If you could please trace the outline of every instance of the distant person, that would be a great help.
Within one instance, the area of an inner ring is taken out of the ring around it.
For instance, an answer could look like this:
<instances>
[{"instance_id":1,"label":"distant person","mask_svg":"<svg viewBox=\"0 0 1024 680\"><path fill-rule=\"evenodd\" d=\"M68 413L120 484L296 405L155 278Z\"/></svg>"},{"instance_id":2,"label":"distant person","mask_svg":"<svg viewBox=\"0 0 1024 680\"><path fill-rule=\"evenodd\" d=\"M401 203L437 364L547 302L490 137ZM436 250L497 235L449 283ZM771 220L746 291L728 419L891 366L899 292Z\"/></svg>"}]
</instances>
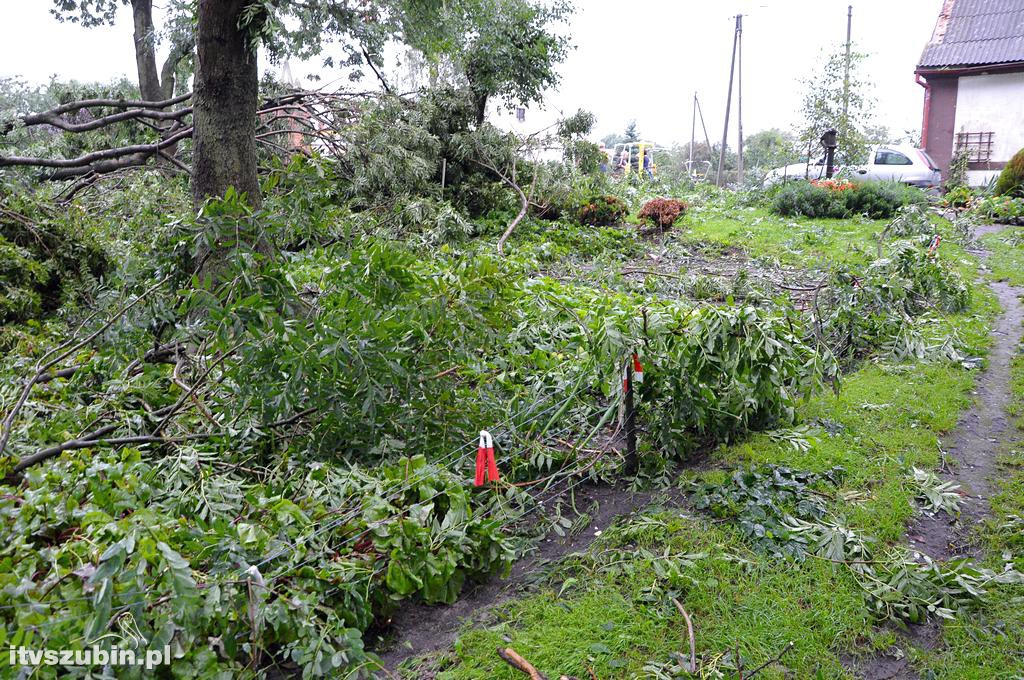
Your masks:
<instances>
[{"instance_id":1,"label":"distant person","mask_svg":"<svg viewBox=\"0 0 1024 680\"><path fill-rule=\"evenodd\" d=\"M643 170L648 179L653 180L653 153L649 150L645 150L643 158Z\"/></svg>"},{"instance_id":2,"label":"distant person","mask_svg":"<svg viewBox=\"0 0 1024 680\"><path fill-rule=\"evenodd\" d=\"M630 153L627 147L622 148L617 166L618 171L624 174L628 172L630 160Z\"/></svg>"},{"instance_id":3,"label":"distant person","mask_svg":"<svg viewBox=\"0 0 1024 680\"><path fill-rule=\"evenodd\" d=\"M599 162L599 169L601 173L608 173L610 160L609 154L605 144L601 143L599 146L599 150L601 154L601 158Z\"/></svg>"}]
</instances>

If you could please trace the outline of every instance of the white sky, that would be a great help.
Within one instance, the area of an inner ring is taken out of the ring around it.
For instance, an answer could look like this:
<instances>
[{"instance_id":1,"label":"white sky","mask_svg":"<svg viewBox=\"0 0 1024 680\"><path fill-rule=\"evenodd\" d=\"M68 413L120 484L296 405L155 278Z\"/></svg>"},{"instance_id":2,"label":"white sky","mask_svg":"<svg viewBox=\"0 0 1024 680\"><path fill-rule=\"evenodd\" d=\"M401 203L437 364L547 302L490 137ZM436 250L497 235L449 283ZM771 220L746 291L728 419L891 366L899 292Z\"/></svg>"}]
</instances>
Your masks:
<instances>
[{"instance_id":1,"label":"white sky","mask_svg":"<svg viewBox=\"0 0 1024 680\"><path fill-rule=\"evenodd\" d=\"M636 119L640 134L661 144L689 141L693 92L698 92L712 142L721 137L735 13L745 14L743 39L744 135L772 127L791 129L797 121L802 89L798 81L820 65L826 52L840 48L845 39L847 0L576 0L577 11L569 29L576 47L561 69L562 87L547 96L548 106L570 113L581 107L597 114L596 137L623 130L630 119ZM52 0L0 0L0 76L20 76L31 82L45 82L52 74L65 79L106 80L122 75L136 80L130 11L122 9L117 26L88 29L58 22L49 12ZM898 134L920 127L923 90L914 81L913 69L932 31L942 0L852 0L854 48L870 54L863 75L874 84L876 120ZM292 64L293 72L301 76L318 71L316 64ZM730 139L734 141L736 108L734 100Z\"/></svg>"}]
</instances>

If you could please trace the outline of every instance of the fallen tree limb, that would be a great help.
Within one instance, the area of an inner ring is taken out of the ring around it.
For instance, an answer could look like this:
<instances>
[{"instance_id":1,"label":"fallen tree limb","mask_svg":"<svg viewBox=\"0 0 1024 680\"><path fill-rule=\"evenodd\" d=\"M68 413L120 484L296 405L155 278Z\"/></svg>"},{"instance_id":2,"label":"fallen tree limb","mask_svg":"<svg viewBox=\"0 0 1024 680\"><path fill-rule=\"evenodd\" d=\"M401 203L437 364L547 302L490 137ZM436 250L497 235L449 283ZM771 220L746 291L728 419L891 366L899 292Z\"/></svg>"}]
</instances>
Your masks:
<instances>
[{"instance_id":1,"label":"fallen tree limb","mask_svg":"<svg viewBox=\"0 0 1024 680\"><path fill-rule=\"evenodd\" d=\"M683 279L684 277L680 275L664 272L654 270L633 268L629 268L621 270L620 274L641 274L658 276L677 279Z\"/></svg>"},{"instance_id":2,"label":"fallen tree limb","mask_svg":"<svg viewBox=\"0 0 1024 680\"><path fill-rule=\"evenodd\" d=\"M142 435L111 438L99 437L95 439L78 439L65 442L60 445L48 448L26 457L18 462L11 471L15 475L34 465L67 451L89 448L101 445L110 446L122 446L134 444L161 443L181 443L225 436L225 433L197 433L189 435L173 437ZM106 427L121 427L118 425Z\"/></svg>"},{"instance_id":3,"label":"fallen tree limb","mask_svg":"<svg viewBox=\"0 0 1024 680\"><path fill-rule=\"evenodd\" d=\"M547 680L546 676L538 671L527 661L511 648L502 648L498 647L497 652L500 658L513 668L527 675L532 680Z\"/></svg>"},{"instance_id":4,"label":"fallen tree limb","mask_svg":"<svg viewBox=\"0 0 1024 680\"><path fill-rule=\"evenodd\" d=\"M688 672L692 674L696 674L697 668L696 664L695 643L695 636L692 621L690 616L677 599L671 598L674 605L684 618L687 626L690 654L690 667Z\"/></svg>"},{"instance_id":5,"label":"fallen tree limb","mask_svg":"<svg viewBox=\"0 0 1024 680\"><path fill-rule=\"evenodd\" d=\"M18 123L26 127L49 124L54 125L53 121L62 115L90 108L133 108L151 111L164 109L184 102L192 98L192 91L178 96L160 101L131 100L107 98L90 99L71 102L46 111L24 116L16 121L9 122L4 125L0 134L7 135Z\"/></svg>"},{"instance_id":6,"label":"fallen tree limb","mask_svg":"<svg viewBox=\"0 0 1024 680\"><path fill-rule=\"evenodd\" d=\"M94 340L107 330L120 318L167 281L169 276L161 280L138 296L130 303L123 306L99 328L84 339L65 349L72 341L72 339L48 353L37 363L36 372L27 382L17 400L3 422L3 433L0 437L0 456L4 452L11 435L15 418L27 400L32 388L39 382L40 378L48 373L55 366ZM61 352L55 358L47 360L54 352Z\"/></svg>"},{"instance_id":7,"label":"fallen tree limb","mask_svg":"<svg viewBox=\"0 0 1024 680\"><path fill-rule=\"evenodd\" d=\"M180 120L193 112L192 106L170 111L164 111L156 109L146 108L131 109L117 113L98 117L82 123L69 122L58 115L42 118L38 115L32 117L33 121L32 125L46 124L66 132L84 132L99 129L120 122L141 119L147 119L163 121L170 120Z\"/></svg>"},{"instance_id":8,"label":"fallen tree limb","mask_svg":"<svg viewBox=\"0 0 1024 680\"><path fill-rule=\"evenodd\" d=\"M123 427L126 423L120 422L106 425L71 440L46 448L24 457L14 466L6 482L19 476L26 469L68 451L77 450L99 446L123 446L133 444L162 443L181 443L209 439L230 435L226 432L196 433L170 437L159 435L139 435L116 437L109 436ZM314 413L315 409L309 408L284 419L269 424L268 428L275 429L293 424ZM152 411L149 415L154 418L161 418L174 414L177 404Z\"/></svg>"},{"instance_id":9,"label":"fallen tree limb","mask_svg":"<svg viewBox=\"0 0 1024 680\"><path fill-rule=\"evenodd\" d=\"M192 135L192 128L188 127L158 142L151 144L138 144L92 152L75 158L67 159L50 159L34 157L22 157L18 156L0 157L0 167L27 166L63 169L68 168L78 168L90 165L97 162L122 158L136 154L146 154L153 155L164 149Z\"/></svg>"}]
</instances>

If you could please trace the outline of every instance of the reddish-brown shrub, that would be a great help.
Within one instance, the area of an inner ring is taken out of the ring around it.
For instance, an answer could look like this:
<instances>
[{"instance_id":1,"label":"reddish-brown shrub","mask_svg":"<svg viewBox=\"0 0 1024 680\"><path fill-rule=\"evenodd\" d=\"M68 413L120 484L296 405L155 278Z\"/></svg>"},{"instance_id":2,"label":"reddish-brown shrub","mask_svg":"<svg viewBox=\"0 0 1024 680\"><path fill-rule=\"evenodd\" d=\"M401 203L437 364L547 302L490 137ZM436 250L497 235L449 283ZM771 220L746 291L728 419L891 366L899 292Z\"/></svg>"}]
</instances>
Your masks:
<instances>
[{"instance_id":1,"label":"reddish-brown shrub","mask_svg":"<svg viewBox=\"0 0 1024 680\"><path fill-rule=\"evenodd\" d=\"M644 205L638 215L639 218L663 229L670 228L685 212L689 205L685 201L667 198L658 198L650 201Z\"/></svg>"}]
</instances>

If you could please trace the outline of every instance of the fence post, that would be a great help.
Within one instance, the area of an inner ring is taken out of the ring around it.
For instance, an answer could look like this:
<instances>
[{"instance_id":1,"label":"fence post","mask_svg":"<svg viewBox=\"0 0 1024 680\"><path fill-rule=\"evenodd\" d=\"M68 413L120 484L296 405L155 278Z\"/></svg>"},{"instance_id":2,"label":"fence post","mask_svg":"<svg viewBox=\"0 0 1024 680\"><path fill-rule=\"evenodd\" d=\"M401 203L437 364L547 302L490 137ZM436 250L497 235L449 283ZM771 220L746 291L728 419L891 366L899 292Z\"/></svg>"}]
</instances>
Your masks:
<instances>
[{"instance_id":1,"label":"fence post","mask_svg":"<svg viewBox=\"0 0 1024 680\"><path fill-rule=\"evenodd\" d=\"M633 360L631 356L626 359L624 387L625 391L624 399L625 405L625 423L626 447L625 470L627 474L636 474L639 469L636 434L636 415L634 397L634 385Z\"/></svg>"}]
</instances>

